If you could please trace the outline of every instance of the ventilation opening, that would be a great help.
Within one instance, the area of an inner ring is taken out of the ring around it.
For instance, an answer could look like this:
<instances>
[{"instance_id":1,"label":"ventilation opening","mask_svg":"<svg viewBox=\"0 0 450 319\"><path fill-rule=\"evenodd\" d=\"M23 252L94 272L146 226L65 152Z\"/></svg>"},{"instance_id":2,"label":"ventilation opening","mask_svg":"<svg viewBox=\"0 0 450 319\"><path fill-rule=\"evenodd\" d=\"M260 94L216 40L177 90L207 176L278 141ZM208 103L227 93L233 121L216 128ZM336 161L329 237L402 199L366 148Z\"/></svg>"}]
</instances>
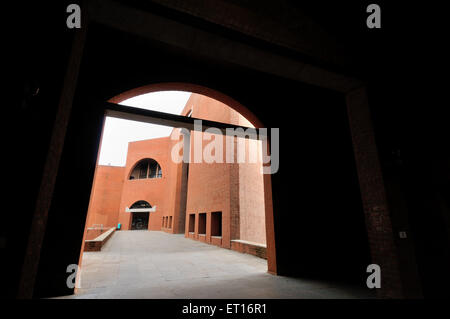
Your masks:
<instances>
[{"instance_id":1,"label":"ventilation opening","mask_svg":"<svg viewBox=\"0 0 450 319\"><path fill-rule=\"evenodd\" d=\"M201 235L206 235L206 213L200 213L199 215L199 219L198 234Z\"/></svg>"},{"instance_id":2,"label":"ventilation opening","mask_svg":"<svg viewBox=\"0 0 450 319\"><path fill-rule=\"evenodd\" d=\"M211 215L211 236L222 236L222 212L212 212Z\"/></svg>"}]
</instances>

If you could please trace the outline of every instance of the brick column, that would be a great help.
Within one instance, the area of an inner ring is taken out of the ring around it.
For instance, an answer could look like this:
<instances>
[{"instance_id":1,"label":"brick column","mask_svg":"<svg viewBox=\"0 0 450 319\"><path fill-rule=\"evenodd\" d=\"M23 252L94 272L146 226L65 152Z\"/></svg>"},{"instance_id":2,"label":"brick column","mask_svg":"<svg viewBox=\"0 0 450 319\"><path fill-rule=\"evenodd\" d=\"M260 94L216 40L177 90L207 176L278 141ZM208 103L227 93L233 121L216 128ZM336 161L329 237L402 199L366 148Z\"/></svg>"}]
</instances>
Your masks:
<instances>
[{"instance_id":1,"label":"brick column","mask_svg":"<svg viewBox=\"0 0 450 319\"><path fill-rule=\"evenodd\" d=\"M381 267L381 288L376 290L379 298L403 298L401 280L399 270L397 251L395 247L390 215L385 190L373 129L370 116L370 112L365 88L363 87L349 92L346 96L348 113L358 174L362 200L370 248L372 263L377 264Z\"/></svg>"},{"instance_id":2,"label":"brick column","mask_svg":"<svg viewBox=\"0 0 450 319\"><path fill-rule=\"evenodd\" d=\"M237 162L237 137L225 137L225 141L229 138L233 139L232 143L234 143L234 158L236 162L227 164L230 165L230 240L240 239L240 208L239 185L239 165Z\"/></svg>"}]
</instances>

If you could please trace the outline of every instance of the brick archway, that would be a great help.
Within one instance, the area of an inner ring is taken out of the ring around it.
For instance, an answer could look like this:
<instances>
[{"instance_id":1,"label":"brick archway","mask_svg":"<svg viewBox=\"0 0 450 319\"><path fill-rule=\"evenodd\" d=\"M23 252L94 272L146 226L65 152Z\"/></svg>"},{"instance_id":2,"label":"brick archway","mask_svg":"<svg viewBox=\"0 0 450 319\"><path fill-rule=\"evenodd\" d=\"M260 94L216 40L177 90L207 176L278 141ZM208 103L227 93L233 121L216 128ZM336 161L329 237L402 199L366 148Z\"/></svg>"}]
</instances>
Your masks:
<instances>
[{"instance_id":1,"label":"brick archway","mask_svg":"<svg viewBox=\"0 0 450 319\"><path fill-rule=\"evenodd\" d=\"M216 90L203 86L191 83L173 82L164 82L166 83L151 84L138 87L119 94L109 99L108 102L114 103L118 104L126 100L139 95L155 92L166 91L183 91L195 93L207 96L225 104L242 115L257 128L265 127L261 121L246 107L232 98Z\"/></svg>"},{"instance_id":2,"label":"brick archway","mask_svg":"<svg viewBox=\"0 0 450 319\"><path fill-rule=\"evenodd\" d=\"M148 85L125 91L125 90L140 84L152 77L155 82L167 79L185 79L192 75L195 81L206 83L212 79L210 70L202 62L197 68L205 68L204 74L197 75L195 68L184 70L168 70L161 60L156 60L162 71L149 76L152 65L148 64L148 69L142 68L142 72L130 74L132 68L129 64L119 63L112 69L110 62L127 61L115 49L83 61L85 73L81 72L81 80L77 80L83 54L84 36L87 28L83 28L81 33L77 33L74 42L74 47L62 92L54 129L33 219L32 229L21 279L19 296L31 297L34 289L47 221L51 207L55 185L57 181L58 171L61 159L69 163L71 154L80 154L75 136L86 134L91 142L98 136L104 109L96 104L107 99L111 102L116 103L133 96L154 91L169 90L187 90L212 97L228 105L243 115L257 127L260 127L245 109L218 92L198 85L174 82ZM297 61L278 60L292 67L276 69L286 71L285 77L303 82L312 82L326 88L333 87L346 94L355 149L366 217L370 227L373 260L383 266L384 271L396 284L399 279L389 214L379 162L371 125L366 93L359 83L322 70L308 66L297 67ZM91 176L94 169L93 158L97 148L87 143L80 156L85 162L86 174L81 176L80 171L70 170L66 179L60 177L58 189L71 182L79 176L86 180ZM256 52L249 54L242 54L240 59L225 59L234 62L238 60L247 69L255 66L272 66L275 60ZM214 75L220 80L214 87L225 89L232 85L236 91L242 90L250 78L261 84L253 73L232 84L227 80L235 78L228 73L221 70ZM43 278L37 287L51 286L45 280L57 269L63 269L60 276L65 276L64 269L58 266L64 265L65 260L61 260L57 265L45 268L39 276ZM274 189L274 202L277 216L280 216L280 179L275 177L273 181ZM55 214L57 222L69 220L67 216L71 216L71 225L83 215L76 215L80 208L72 207L74 214ZM132 50L132 40L126 50L134 54L129 61L147 61L148 56L136 58L135 53L145 51ZM398 295L400 288L383 286L383 295ZM254 105L270 107L265 96L257 100ZM79 192L78 196L82 197L79 206L84 205L88 198L87 191ZM282 234L282 221L277 217L277 234ZM265 175L265 188L268 184L271 190L271 176ZM275 123L268 114L265 118L266 126ZM204 42L198 41L211 55L213 46L204 46ZM276 262L271 265L269 256L269 271L276 272ZM280 274L282 274L281 257L289 254L280 250ZM272 202L272 192L266 192L266 201ZM79 234L78 230L74 226L68 234ZM74 253L68 253L66 259L72 262ZM270 206L271 215L266 213L266 218L273 218L272 206ZM270 73L272 68L261 68L263 72ZM239 51L230 46L230 52L234 54ZM57 194L54 198L63 198L66 194ZM197 53L197 47L189 47L191 51ZM45 249L50 251L53 246L46 244ZM103 70L98 62L105 61ZM279 86L275 93L284 92ZM268 236L268 255L271 241ZM145 19L150 24L155 19ZM113 43L118 43L115 33ZM139 29L140 34L145 34L145 30ZM176 60L189 66L184 60ZM89 69L90 62L96 68ZM91 37L95 39L95 28ZM278 83L273 80L264 83ZM88 124L81 127L78 123ZM273 234L273 229L266 232ZM44 261L50 257L43 256ZM63 289L64 281L60 281ZM80 177L80 184L84 182Z\"/></svg>"},{"instance_id":3,"label":"brick archway","mask_svg":"<svg viewBox=\"0 0 450 319\"><path fill-rule=\"evenodd\" d=\"M200 85L184 82L165 82L163 83L151 84L138 87L118 94L108 100L108 102L118 104L126 100L140 95L154 92L169 91L181 91L190 92L203 95L216 100L226 105L243 116L256 128L261 128L265 127L255 114L246 107L231 97L216 90ZM264 192L265 221L266 233L266 245L267 271L272 274L277 275L277 269L275 236L274 215L272 197L272 177L268 174L263 174ZM270 154L270 139L266 144L268 149L266 154Z\"/></svg>"}]
</instances>

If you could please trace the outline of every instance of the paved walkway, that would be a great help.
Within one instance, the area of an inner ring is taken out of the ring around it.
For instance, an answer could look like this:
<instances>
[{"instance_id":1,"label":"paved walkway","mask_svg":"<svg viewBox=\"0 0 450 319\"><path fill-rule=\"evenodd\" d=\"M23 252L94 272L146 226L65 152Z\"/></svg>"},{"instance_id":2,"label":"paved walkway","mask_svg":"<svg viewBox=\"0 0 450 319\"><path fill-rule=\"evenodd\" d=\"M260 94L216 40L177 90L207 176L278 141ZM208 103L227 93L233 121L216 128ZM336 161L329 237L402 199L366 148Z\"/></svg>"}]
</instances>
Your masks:
<instances>
[{"instance_id":1,"label":"paved walkway","mask_svg":"<svg viewBox=\"0 0 450 319\"><path fill-rule=\"evenodd\" d=\"M267 265L264 259L184 238L184 235L173 235L162 232L150 231L117 231L99 252L85 252L83 256L81 287L76 295L64 298L170 298L192 299L201 298L366 298L373 297L372 292L367 289L359 289L317 281L275 276L266 273Z\"/></svg>"}]
</instances>

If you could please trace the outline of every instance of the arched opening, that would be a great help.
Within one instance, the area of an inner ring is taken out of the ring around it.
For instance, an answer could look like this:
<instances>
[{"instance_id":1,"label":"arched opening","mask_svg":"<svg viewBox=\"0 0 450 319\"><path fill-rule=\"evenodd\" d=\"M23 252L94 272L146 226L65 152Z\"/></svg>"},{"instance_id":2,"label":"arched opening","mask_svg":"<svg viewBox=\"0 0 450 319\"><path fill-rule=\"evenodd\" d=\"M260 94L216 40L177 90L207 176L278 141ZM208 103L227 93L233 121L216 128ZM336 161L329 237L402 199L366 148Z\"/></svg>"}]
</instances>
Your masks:
<instances>
[{"instance_id":1,"label":"arched opening","mask_svg":"<svg viewBox=\"0 0 450 319\"><path fill-rule=\"evenodd\" d=\"M216 244L220 246L253 253L261 250L249 246L255 244L264 245L264 253L260 254L268 259L270 273L276 273L275 262L271 196L263 196L267 189L270 194L270 176L266 176L260 173L262 166L262 161L258 159L258 163L251 164L241 163L230 166L232 171L223 174L208 165L183 162L180 166L181 173L176 182L171 188L176 188L175 200L179 206L172 212L162 217L161 224L163 229L179 233L185 233L186 237ZM130 104L130 100L145 96L157 92L188 88L197 93L192 93L184 108L177 113L184 117L212 121L222 124L242 125L245 129L263 125L250 111L238 102L219 92L201 86L182 83L165 83L163 84L143 86L126 92L110 100L110 102L119 102L136 108L140 105ZM253 151L258 154L254 157L261 156L261 145L260 141L248 138L233 137L237 148L243 145L245 156ZM159 170L151 168L147 158L147 162L140 160L131 171L129 179L139 179L148 178L150 172ZM212 198L223 197L228 191L220 195L214 194L215 189L229 188L230 206L221 206L213 202ZM222 233L222 223L233 225L231 230ZM192 141L198 136L204 137L207 133L192 132ZM193 202L195 197L202 198L194 206ZM187 189L190 184L191 193L188 199ZM198 223L197 227L192 224L192 217ZM266 225L268 217L268 237ZM267 218L266 207L270 212ZM123 113L127 113L127 109L123 108ZM195 231L186 231L187 228ZM230 182L235 184L232 188ZM190 214L195 216L187 218ZM270 243L266 242L269 237ZM232 177L228 179L227 174Z\"/></svg>"},{"instance_id":2,"label":"arched opening","mask_svg":"<svg viewBox=\"0 0 450 319\"><path fill-rule=\"evenodd\" d=\"M147 158L148 159L143 159L136 163L136 164L132 170L129 175L129 180L139 179L143 179L162 178L162 170L158 162L153 159Z\"/></svg>"},{"instance_id":3,"label":"arched opening","mask_svg":"<svg viewBox=\"0 0 450 319\"><path fill-rule=\"evenodd\" d=\"M134 203L134 204L130 206L130 209L134 209L151 208L153 207L147 202L142 200L140 200Z\"/></svg>"},{"instance_id":4,"label":"arched opening","mask_svg":"<svg viewBox=\"0 0 450 319\"><path fill-rule=\"evenodd\" d=\"M175 164L160 158L165 152L169 155L172 141L161 139L133 142L130 146L129 152L136 152L127 163L124 187L122 201L131 196L135 199L149 197L142 194L137 197L136 192L147 192L146 188L133 180L155 178L161 163L165 170L163 182L168 182L162 186L163 194L155 197L169 199L169 201L161 205L152 201L153 207L159 206L156 214L141 214L137 211L127 215L120 206L119 221L124 220L124 230L145 229L169 234L184 233L184 237L228 249L257 256L267 260L265 271L274 274L278 273L275 248L274 220L271 189L272 175L268 174L261 175L261 179L255 183L256 176L246 163L233 163L219 168L216 163L209 164L186 162ZM175 116L145 110L137 111L135 106L126 104L126 98L131 98L138 93L142 96L149 92L159 92L158 88L170 91L176 88L182 88L184 84L177 83L173 86L169 83L162 85L150 85L131 90L109 101L122 102L126 105L106 104L106 116L154 124L169 123L173 129L171 134L178 130L177 123L184 125L200 119L219 125L240 125L245 128L262 126L261 122L239 103L221 94L217 95L222 101L197 93L192 94L182 111ZM329 236L316 240L309 251L305 249L301 251L317 258L312 262L306 262L300 272L303 277L321 279L324 273L331 273L330 280L337 277L342 277L342 267L337 271L331 272L321 265L322 259L326 261L333 252L327 251L326 256L321 256L314 248L322 246L325 250L329 245ZM301 218L306 219L305 227L314 226L309 229L305 228L299 236L303 238L314 234L313 228L323 227L320 214L316 214L309 219L303 213ZM193 152L193 142L197 136L215 135L203 129L200 133L189 128L191 132L189 148ZM216 95L217 91L192 86L196 91ZM334 235L344 237L331 227L326 229ZM255 196L255 185L261 188L260 196ZM350 276L359 276L359 267L355 273L352 268ZM164 237L154 237L161 241L170 242ZM160 187L153 183L148 183L149 187ZM284 253L288 246L284 246L280 248ZM313 177L311 171L311 181L318 182ZM215 103L222 108L214 109ZM222 102L229 101L233 107ZM167 245L168 251L175 248ZM243 116L238 110L246 114L248 118ZM246 149L250 149L250 145L246 143ZM362 258L354 257L357 262ZM236 145L240 138L235 138ZM267 142L268 149L270 155L270 146ZM170 147L164 149L163 144ZM152 192L157 190L147 189Z\"/></svg>"},{"instance_id":5,"label":"arched opening","mask_svg":"<svg viewBox=\"0 0 450 319\"><path fill-rule=\"evenodd\" d=\"M252 112L245 106L231 97L221 92L214 89L193 83L179 82L163 82L165 83L149 84L138 87L119 93L108 100L108 102L119 104L129 99L137 96L154 92L171 91L179 91L190 92L206 96L210 98L221 102L240 114L248 120L254 127L259 128L265 127L262 121ZM188 117L192 117L192 110L189 109L184 115Z\"/></svg>"},{"instance_id":6,"label":"arched opening","mask_svg":"<svg viewBox=\"0 0 450 319\"><path fill-rule=\"evenodd\" d=\"M76 237L78 244L84 211L88 207L90 187L95 167L95 154L102 123L102 116L106 107L103 103L106 99L143 83L158 83L162 81L190 81L212 87L224 92L245 104L269 126L285 125L287 137L291 126L297 135L311 136L308 123L304 123L296 116L291 116L282 111L301 107L304 112L320 109L323 118L327 113L326 105L334 105L321 99L325 90L316 90L300 83L305 80L328 88L333 87L339 91L354 92L359 83L336 76L333 72L326 72L302 63L292 63L282 55L281 68L274 67L276 52L270 49L258 55L254 53L254 48L238 55L235 48L245 47L239 41L238 46L226 46L223 41L211 41L215 45L208 45L208 41L174 41L165 47L155 36L152 28L143 29L145 23L131 23L135 33L117 32L104 24L108 19L90 29L86 48L83 52L84 41L79 41L74 52L56 119L55 139L51 143L48 164L43 180L44 195L39 195L36 228L42 232L32 232L29 260L42 260L38 277L32 271L31 280L27 280L28 267L24 272L25 282L32 282L36 276L39 280L37 296L45 296L47 287L62 287L62 291L69 290L56 274L64 276L65 266L70 263L74 263L79 250L73 249L57 262L49 262L61 238ZM309 206L291 205L296 193L284 187L279 177L275 175L273 179L274 193L274 208L277 212L277 241L283 245L277 247L277 258L281 262L270 267L270 260L275 260L273 230L273 214L266 214L268 229L267 234L269 259L269 271L276 272L287 265L297 266L291 259L296 257L292 250L300 250L292 242L313 244L311 239L304 235L299 241L297 225L305 225L305 232L310 223L296 223L297 210L309 210ZM370 226L378 217L382 223L386 212L383 196L383 183L366 177L373 174L369 172L364 178L369 193L367 206ZM355 137L362 137L362 161L377 168L376 151L371 150L372 140L366 143L364 137L371 136L364 131ZM367 101L355 101L353 109L362 111L354 115L353 122L362 118L360 127L371 129L364 119ZM291 168L288 162L285 169L295 181L303 173L298 162L293 160ZM326 243L325 237L330 238L328 232L318 227L310 231ZM44 238L47 215L52 218L49 224L51 232L45 233L46 242L40 255L40 238ZM180 83L178 88L198 93L190 84ZM296 130L302 123L306 129L301 135ZM183 42L186 50L179 50L177 42ZM323 146L319 143L316 151L320 157ZM266 191L266 199L272 202L272 193ZM187 46L193 45L205 51L198 52ZM323 192L325 181L316 188ZM390 252L385 245L380 245L380 250ZM111 19L109 22L118 24L123 20ZM250 122L259 127L251 118L242 112ZM326 202L325 195L315 202ZM188 33L172 32L179 37ZM57 191L51 203L54 186ZM74 186L73 191L60 191ZM140 21L153 21L155 19L141 19ZM370 153L367 162L364 153ZM223 236L228 227L222 227ZM205 52L212 53L205 59ZM165 177L168 170L163 166ZM386 238L391 235L388 228ZM147 35L152 41L145 41ZM382 212L372 214L372 210ZM81 71L77 81L79 67ZM66 247L75 247L69 243ZM308 92L315 92L307 97Z\"/></svg>"},{"instance_id":7,"label":"arched opening","mask_svg":"<svg viewBox=\"0 0 450 319\"><path fill-rule=\"evenodd\" d=\"M234 150L235 162L230 163L218 161L213 163L175 162L171 156L173 147L178 140L172 138L179 129L174 123L170 136L132 142L128 143L125 177L120 187L116 187L110 179L96 180L93 185L98 188L105 184L111 189L121 188L117 206L117 220L121 227L121 231L115 233L116 241L128 230L144 230L184 234L184 240L196 240L215 246L253 255L267 260L266 265L259 263L255 271L276 273L271 195L271 175L262 174L262 160L252 163L238 163L239 146L246 155L253 150L251 143L256 145L257 158L262 157L260 141L249 136L220 136L220 133L199 132L191 130L188 148L191 153L195 148L194 141L197 135L203 138L207 136L213 141L219 139L225 141L230 140L236 145ZM113 98L109 102L126 102L126 98L141 96L149 92L170 91L184 87L193 89L188 100L178 116L183 119L176 118L182 126L185 121L206 120L208 124L207 128L221 127L244 128L262 127L262 123L243 106L236 101L219 92L195 85L176 83L168 83L163 85L147 86L132 90ZM136 105L131 108L123 107L118 117L116 113L111 116L120 119L145 122L147 117L146 112L136 118ZM102 176L99 172L106 169L119 171L123 168L102 167L97 164L96 176ZM162 179L157 183L136 183L136 179ZM162 114L162 123L166 124L171 117ZM152 197L152 205L140 198ZM151 124L158 124L150 111ZM96 193L93 189L92 201L96 203ZM129 207L124 207L124 203L134 203ZM114 240L108 249L114 249ZM161 166L165 170L163 179ZM107 107L106 115L111 117ZM163 236L159 240L168 241ZM141 236L142 232L134 234ZM228 146L224 143L224 150Z\"/></svg>"},{"instance_id":8,"label":"arched opening","mask_svg":"<svg viewBox=\"0 0 450 319\"><path fill-rule=\"evenodd\" d=\"M131 205L129 210L132 215L131 219L132 218L130 230L147 230L148 228L150 210L152 207L148 202L143 200L138 200L140 201L137 201Z\"/></svg>"}]
</instances>

